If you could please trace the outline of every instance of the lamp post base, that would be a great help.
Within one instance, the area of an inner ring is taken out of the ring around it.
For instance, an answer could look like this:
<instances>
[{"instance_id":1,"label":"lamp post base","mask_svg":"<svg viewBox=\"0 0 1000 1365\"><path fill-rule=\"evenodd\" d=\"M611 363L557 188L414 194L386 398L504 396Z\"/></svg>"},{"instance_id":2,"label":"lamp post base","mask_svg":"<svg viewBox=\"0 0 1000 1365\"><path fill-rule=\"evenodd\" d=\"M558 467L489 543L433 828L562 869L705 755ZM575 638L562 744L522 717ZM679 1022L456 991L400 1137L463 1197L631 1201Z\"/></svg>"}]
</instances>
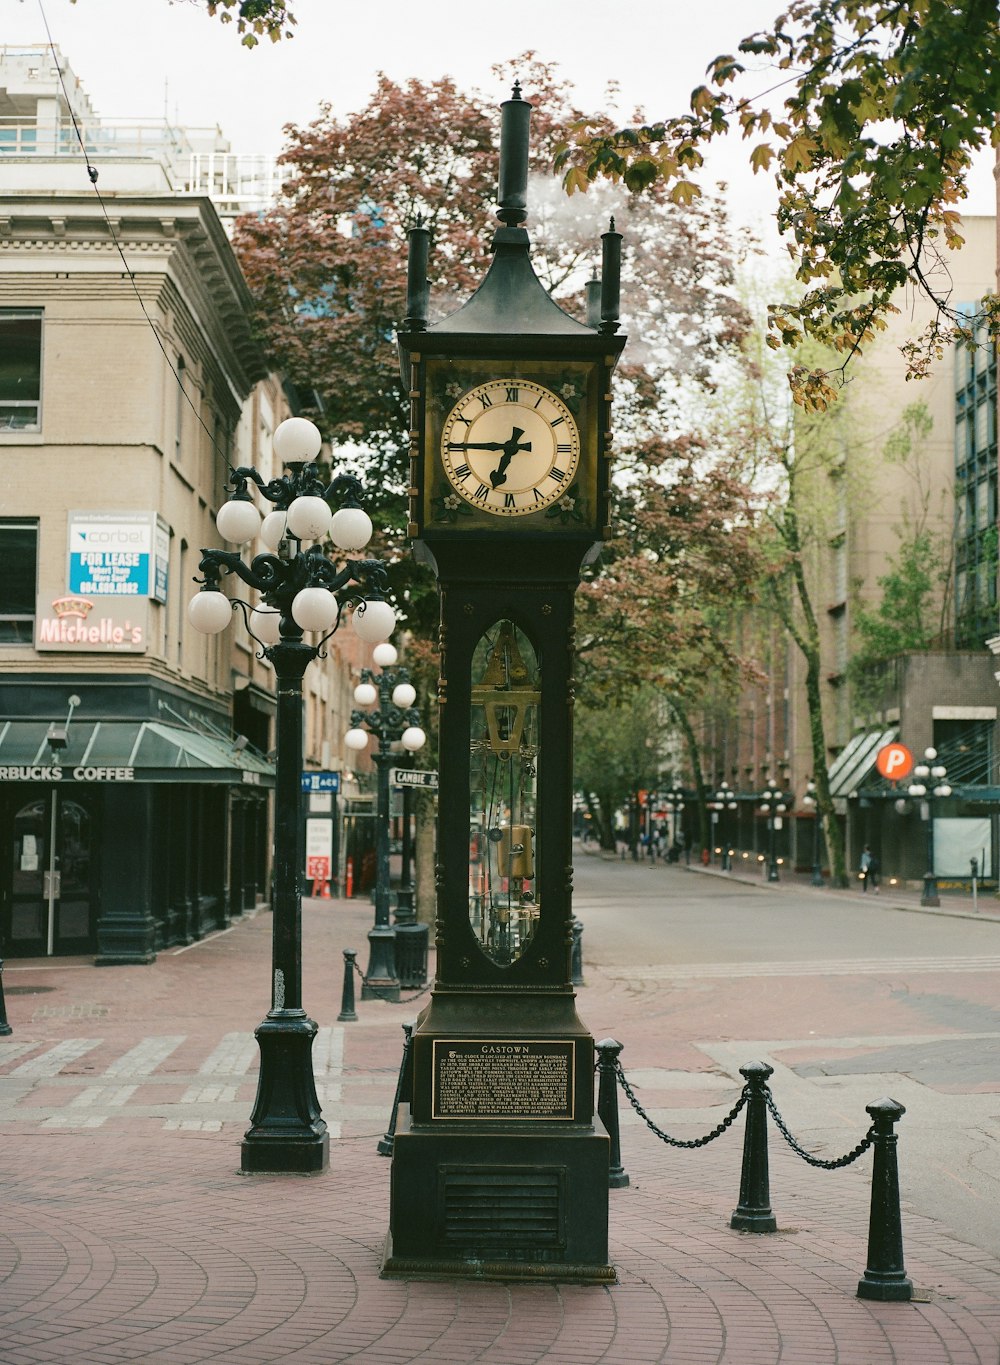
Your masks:
<instances>
[{"instance_id":1,"label":"lamp post base","mask_svg":"<svg viewBox=\"0 0 1000 1365\"><path fill-rule=\"evenodd\" d=\"M811 880L811 885L815 887L822 887L824 882L820 865L818 863L813 865Z\"/></svg>"},{"instance_id":2,"label":"lamp post base","mask_svg":"<svg viewBox=\"0 0 1000 1365\"><path fill-rule=\"evenodd\" d=\"M940 906L940 900L938 892L938 887L936 875L928 872L924 877L924 881L923 890L920 901L920 906L935 907Z\"/></svg>"},{"instance_id":3,"label":"lamp post base","mask_svg":"<svg viewBox=\"0 0 1000 1365\"><path fill-rule=\"evenodd\" d=\"M395 941L395 929L386 925L376 925L368 932L369 956L368 969L362 982L361 1000L382 999L399 1002L400 984L396 970Z\"/></svg>"},{"instance_id":4,"label":"lamp post base","mask_svg":"<svg viewBox=\"0 0 1000 1365\"><path fill-rule=\"evenodd\" d=\"M261 1058L257 1095L248 1131L242 1144L241 1174L276 1173L316 1174L326 1170L329 1162L329 1137L326 1123L322 1118L312 1069L311 1050L318 1026L301 1009L273 1010L255 1031Z\"/></svg>"}]
</instances>

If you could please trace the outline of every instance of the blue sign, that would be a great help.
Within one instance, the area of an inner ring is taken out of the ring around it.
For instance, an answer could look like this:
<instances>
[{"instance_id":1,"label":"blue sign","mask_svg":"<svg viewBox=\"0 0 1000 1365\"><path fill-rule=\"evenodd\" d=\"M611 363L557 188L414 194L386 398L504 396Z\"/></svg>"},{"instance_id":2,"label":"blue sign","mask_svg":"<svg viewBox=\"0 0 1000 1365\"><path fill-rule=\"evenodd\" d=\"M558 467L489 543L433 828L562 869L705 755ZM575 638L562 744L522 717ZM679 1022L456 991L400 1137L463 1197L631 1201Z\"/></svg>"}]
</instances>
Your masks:
<instances>
[{"instance_id":1,"label":"blue sign","mask_svg":"<svg viewBox=\"0 0 1000 1365\"><path fill-rule=\"evenodd\" d=\"M301 790L305 793L338 793L340 788L340 779L341 775L339 771L306 771L301 773Z\"/></svg>"}]
</instances>

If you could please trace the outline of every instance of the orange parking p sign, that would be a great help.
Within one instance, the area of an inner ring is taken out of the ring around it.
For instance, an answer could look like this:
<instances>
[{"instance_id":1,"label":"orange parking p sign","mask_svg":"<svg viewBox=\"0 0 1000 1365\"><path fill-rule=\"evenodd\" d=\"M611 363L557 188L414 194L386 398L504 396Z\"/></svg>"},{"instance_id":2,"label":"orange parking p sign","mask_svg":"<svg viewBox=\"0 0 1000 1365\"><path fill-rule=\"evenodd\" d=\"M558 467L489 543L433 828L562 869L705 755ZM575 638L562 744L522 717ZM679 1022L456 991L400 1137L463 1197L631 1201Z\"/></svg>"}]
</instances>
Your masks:
<instances>
[{"instance_id":1,"label":"orange parking p sign","mask_svg":"<svg viewBox=\"0 0 1000 1365\"><path fill-rule=\"evenodd\" d=\"M875 765L881 776L891 781L899 780L909 775L914 765L913 753L903 744L896 742L887 745L880 749L876 756Z\"/></svg>"}]
</instances>

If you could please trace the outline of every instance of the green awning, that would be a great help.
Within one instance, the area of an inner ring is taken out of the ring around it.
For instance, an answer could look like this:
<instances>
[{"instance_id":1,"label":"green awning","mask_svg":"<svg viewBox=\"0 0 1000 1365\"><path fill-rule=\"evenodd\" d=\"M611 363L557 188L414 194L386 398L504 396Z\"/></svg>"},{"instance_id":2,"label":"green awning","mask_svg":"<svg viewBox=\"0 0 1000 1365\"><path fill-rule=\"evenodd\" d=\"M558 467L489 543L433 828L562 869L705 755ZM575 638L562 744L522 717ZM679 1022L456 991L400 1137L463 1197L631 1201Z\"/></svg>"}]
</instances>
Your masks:
<instances>
[{"instance_id":1,"label":"green awning","mask_svg":"<svg viewBox=\"0 0 1000 1365\"><path fill-rule=\"evenodd\" d=\"M274 764L246 747L238 749L223 737L160 721L85 721L74 719L69 727L67 747L52 751L48 741L49 721L0 721L0 782L22 781L153 782L201 782L273 786Z\"/></svg>"}]
</instances>

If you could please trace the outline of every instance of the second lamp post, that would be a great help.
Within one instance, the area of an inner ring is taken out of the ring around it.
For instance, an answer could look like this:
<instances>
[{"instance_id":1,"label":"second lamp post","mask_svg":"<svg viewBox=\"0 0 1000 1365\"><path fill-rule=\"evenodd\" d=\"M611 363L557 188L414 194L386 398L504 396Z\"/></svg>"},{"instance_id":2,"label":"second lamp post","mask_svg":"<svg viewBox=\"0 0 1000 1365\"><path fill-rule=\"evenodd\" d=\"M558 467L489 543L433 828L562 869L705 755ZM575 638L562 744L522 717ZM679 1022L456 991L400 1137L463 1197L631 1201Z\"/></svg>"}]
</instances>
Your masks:
<instances>
[{"instance_id":1,"label":"second lamp post","mask_svg":"<svg viewBox=\"0 0 1000 1365\"><path fill-rule=\"evenodd\" d=\"M761 793L760 810L767 818L768 840L768 860L767 881L776 882L779 878L776 842L777 831L782 827L784 815L788 809L789 797L772 783Z\"/></svg>"},{"instance_id":2,"label":"second lamp post","mask_svg":"<svg viewBox=\"0 0 1000 1365\"><path fill-rule=\"evenodd\" d=\"M953 792L946 780L946 767L936 761L938 757L936 749L929 747L925 751L924 760L913 769L914 782L908 787L908 796L922 800L922 816L926 824L926 871L924 875L924 887L920 902L922 906L936 907L940 905L935 867L934 846L933 798L947 798ZM934 787L928 791L928 780L934 780Z\"/></svg>"},{"instance_id":3,"label":"second lamp post","mask_svg":"<svg viewBox=\"0 0 1000 1365\"><path fill-rule=\"evenodd\" d=\"M372 756L377 775L375 922L369 933L369 961L362 988L362 999L380 998L398 1001L400 985L396 961L395 931L390 924L390 767L393 761L392 745L399 742L405 751L414 752L423 747L427 737L419 724L419 713L414 707L416 694L405 668L393 668L398 658L396 649L390 643L380 643L373 651L373 661L382 671L363 668L360 681L353 694L358 707L378 705L375 711L354 710L345 739L347 747L359 751L368 747L370 736L376 737L377 747Z\"/></svg>"}]
</instances>

